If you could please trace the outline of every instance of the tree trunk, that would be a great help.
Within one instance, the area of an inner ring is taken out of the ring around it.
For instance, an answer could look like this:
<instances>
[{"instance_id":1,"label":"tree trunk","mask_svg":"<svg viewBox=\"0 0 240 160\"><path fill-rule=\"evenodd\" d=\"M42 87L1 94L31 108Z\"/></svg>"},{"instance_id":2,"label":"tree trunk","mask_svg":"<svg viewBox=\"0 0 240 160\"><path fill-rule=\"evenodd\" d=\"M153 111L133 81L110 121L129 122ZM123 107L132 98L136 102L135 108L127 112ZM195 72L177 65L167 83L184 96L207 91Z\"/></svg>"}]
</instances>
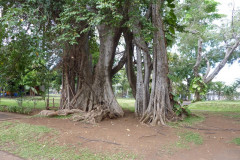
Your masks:
<instances>
[{"instance_id":1,"label":"tree trunk","mask_svg":"<svg viewBox=\"0 0 240 160\"><path fill-rule=\"evenodd\" d=\"M199 67L201 63L202 59L202 40L200 37L198 40L198 53L196 62L193 68L193 72L195 77L198 77L199 75L198 70L199 72Z\"/></svg>"},{"instance_id":2,"label":"tree trunk","mask_svg":"<svg viewBox=\"0 0 240 160\"><path fill-rule=\"evenodd\" d=\"M119 29L112 29L110 26L102 25L98 27L100 42L100 54L98 63L95 69L93 75L90 59L89 49L88 42L88 34L81 35L77 45L70 46L68 50L67 49L65 53L65 57L63 59L63 85L61 101L61 109L68 109L77 108L89 112L93 110L97 110L102 113L107 113L110 118L123 116L123 112L116 99L113 92L111 81L111 75L114 57L116 48L118 44L121 33ZM69 49L72 52L67 53ZM76 55L78 58L74 59ZM77 78L77 84L75 83Z\"/></svg>"},{"instance_id":3,"label":"tree trunk","mask_svg":"<svg viewBox=\"0 0 240 160\"><path fill-rule=\"evenodd\" d=\"M168 77L168 66L165 36L163 29L163 24L162 17L160 14L161 1L157 1L156 4L152 4L152 16L154 27L158 29L154 32L154 36L153 43L154 44L153 49L154 56L153 63L153 74L152 89L150 99L147 110L141 119L141 121L145 123L149 122L153 125L160 124L160 123L164 125L167 120L171 120L176 115L173 111L173 103L171 103L172 98L170 93L171 89L170 81Z\"/></svg>"},{"instance_id":4,"label":"tree trunk","mask_svg":"<svg viewBox=\"0 0 240 160\"><path fill-rule=\"evenodd\" d=\"M196 91L195 94L195 100L193 101L197 101L195 102L200 101L201 101L200 93Z\"/></svg>"},{"instance_id":5,"label":"tree trunk","mask_svg":"<svg viewBox=\"0 0 240 160\"><path fill-rule=\"evenodd\" d=\"M126 67L126 71L129 84L132 90L133 97L136 99L136 76L134 71L133 56L133 50L134 52L133 46L133 42L132 44L133 38L133 34L131 32L127 31L125 32L124 33L124 38L126 43L126 47L125 51L127 56Z\"/></svg>"},{"instance_id":6,"label":"tree trunk","mask_svg":"<svg viewBox=\"0 0 240 160\"><path fill-rule=\"evenodd\" d=\"M141 37L141 30L142 30L140 22L137 20L135 20L133 33L134 37L134 41L137 47L137 67L137 90L136 94L135 111L138 116L142 116L145 111L146 111L149 101L150 94L149 93L149 86L151 70L151 59L149 51L148 46L143 37ZM143 77L142 58L141 49L143 52L142 51L143 55L144 76Z\"/></svg>"},{"instance_id":7,"label":"tree trunk","mask_svg":"<svg viewBox=\"0 0 240 160\"><path fill-rule=\"evenodd\" d=\"M218 64L210 75L206 75L206 78L204 80L205 83L207 83L211 82L214 77L218 74L225 65L238 46L240 45L240 41L238 38L233 45L228 49L227 50L225 53L225 56L223 60Z\"/></svg>"},{"instance_id":8,"label":"tree trunk","mask_svg":"<svg viewBox=\"0 0 240 160\"><path fill-rule=\"evenodd\" d=\"M142 70L142 58L141 51L139 47L136 47L137 59L137 77L136 94L135 110L135 114L138 116L139 116L143 115L144 111L145 111L143 107L144 105L144 101L145 103L144 99L146 98L144 94L145 87L144 86Z\"/></svg>"},{"instance_id":9,"label":"tree trunk","mask_svg":"<svg viewBox=\"0 0 240 160\"><path fill-rule=\"evenodd\" d=\"M110 110L111 116L111 117L116 116L118 117L123 115L124 114L122 109L118 103L115 97L112 87L111 78L111 74L113 63L115 52L121 35L121 31L118 29L114 29L106 25L99 25L98 27L100 42L100 55L98 63L95 70L95 74L93 86L95 93L95 104L99 104L99 103L104 107Z\"/></svg>"},{"instance_id":10,"label":"tree trunk","mask_svg":"<svg viewBox=\"0 0 240 160\"><path fill-rule=\"evenodd\" d=\"M67 43L66 44L64 50L63 60L62 61L63 65L62 72L63 70L62 79L62 87L60 109L64 109L81 108L80 105L83 106L88 104L77 103L77 101L76 101L80 91L84 90L86 84L85 83L86 81L91 84L92 82L92 78L91 65L89 57L88 39L88 35L86 32L85 34L81 34L81 35L77 40L78 44L71 45Z\"/></svg>"}]
</instances>

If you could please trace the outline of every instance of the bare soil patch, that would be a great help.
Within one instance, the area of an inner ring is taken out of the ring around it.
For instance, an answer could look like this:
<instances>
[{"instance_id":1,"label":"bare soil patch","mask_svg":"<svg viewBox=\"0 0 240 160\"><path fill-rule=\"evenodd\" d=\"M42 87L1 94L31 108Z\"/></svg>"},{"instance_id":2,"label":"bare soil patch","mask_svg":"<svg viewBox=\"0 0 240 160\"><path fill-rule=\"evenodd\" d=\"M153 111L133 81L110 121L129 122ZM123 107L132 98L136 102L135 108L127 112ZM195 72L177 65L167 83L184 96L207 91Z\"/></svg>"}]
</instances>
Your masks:
<instances>
[{"instance_id":1,"label":"bare soil patch","mask_svg":"<svg viewBox=\"0 0 240 160\"><path fill-rule=\"evenodd\" d=\"M27 119L20 119L21 122L37 125L44 125L56 129L61 133L57 140L61 143L89 149L93 152L102 152L106 153L126 152L138 155L138 159L175 160L240 160L240 147L230 142L235 138L240 136L240 124L238 119L232 119L225 116L205 113L205 121L196 125L192 125L191 127L184 127L174 128L167 126L150 126L139 123L138 119L134 117L134 114L126 110L124 118L114 119L108 119L96 125L88 124L80 122L74 122L67 119L47 118L35 117ZM182 148L176 147L176 143L179 139L178 133L184 131L190 131L199 133L203 138L203 144L199 145L189 144L189 148Z\"/></svg>"},{"instance_id":2,"label":"bare soil patch","mask_svg":"<svg viewBox=\"0 0 240 160\"><path fill-rule=\"evenodd\" d=\"M0 154L1 160L23 160L23 159L9 153L2 151L0 151Z\"/></svg>"}]
</instances>

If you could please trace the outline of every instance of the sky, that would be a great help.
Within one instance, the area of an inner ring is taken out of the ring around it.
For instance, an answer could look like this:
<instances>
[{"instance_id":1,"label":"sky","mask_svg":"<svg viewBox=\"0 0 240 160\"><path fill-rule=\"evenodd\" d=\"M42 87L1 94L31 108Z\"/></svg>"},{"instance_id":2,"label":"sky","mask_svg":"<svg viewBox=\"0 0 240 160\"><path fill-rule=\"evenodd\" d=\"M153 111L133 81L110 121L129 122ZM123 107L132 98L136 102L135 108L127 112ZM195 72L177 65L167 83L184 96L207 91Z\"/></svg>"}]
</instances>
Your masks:
<instances>
[{"instance_id":1,"label":"sky","mask_svg":"<svg viewBox=\"0 0 240 160\"><path fill-rule=\"evenodd\" d=\"M214 81L222 81L226 83L227 85L231 85L236 79L240 79L240 63L238 63L240 60L237 60L231 65L226 64L222 70L219 73L213 80ZM240 0L216 0L216 1L221 3L218 8L220 14L226 14L228 19L231 19L232 11L232 4L234 4L235 8L236 9L240 9Z\"/></svg>"}]
</instances>

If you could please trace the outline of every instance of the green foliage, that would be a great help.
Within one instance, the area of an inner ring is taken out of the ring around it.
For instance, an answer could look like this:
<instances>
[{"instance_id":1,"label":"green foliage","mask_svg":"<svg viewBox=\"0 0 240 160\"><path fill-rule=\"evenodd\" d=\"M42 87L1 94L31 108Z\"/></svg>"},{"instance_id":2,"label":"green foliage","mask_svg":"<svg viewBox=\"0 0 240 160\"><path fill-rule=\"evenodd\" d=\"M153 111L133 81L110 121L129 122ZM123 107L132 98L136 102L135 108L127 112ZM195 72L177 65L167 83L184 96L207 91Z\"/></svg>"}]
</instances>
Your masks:
<instances>
[{"instance_id":1,"label":"green foliage","mask_svg":"<svg viewBox=\"0 0 240 160\"><path fill-rule=\"evenodd\" d=\"M180 22L178 18L177 19L176 6L175 4L178 3L174 0L167 0L167 4L166 2L164 6L163 5L164 15L163 13L165 31L166 30L165 34L168 46L172 46L176 37L176 31L182 32L184 30L185 26L180 24Z\"/></svg>"},{"instance_id":2,"label":"green foliage","mask_svg":"<svg viewBox=\"0 0 240 160\"><path fill-rule=\"evenodd\" d=\"M193 93L197 92L201 94L199 95L205 95L207 92L207 86L204 82L202 78L203 77L195 77L192 81L190 87L190 91Z\"/></svg>"},{"instance_id":3,"label":"green foliage","mask_svg":"<svg viewBox=\"0 0 240 160\"><path fill-rule=\"evenodd\" d=\"M233 100L240 95L237 91L237 89L238 89L240 85L240 81L235 82L234 84L227 86L226 85L223 89L224 96L228 99L226 100Z\"/></svg>"},{"instance_id":4,"label":"green foliage","mask_svg":"<svg viewBox=\"0 0 240 160\"><path fill-rule=\"evenodd\" d=\"M57 10L61 9L60 4L62 2L48 1L43 0L37 1L27 0L29 1L15 2L11 1L8 3L0 2L0 6L3 6L3 14L0 18L1 23L0 28L5 31L0 37L1 50L0 55L0 85L6 88L5 90L13 92L21 92L20 88L24 86L30 86L34 91L33 87L41 85L47 86L48 82L48 77L49 71L52 66L56 64L57 54L60 52L56 46L55 42L52 38L51 26L50 24L54 18L53 13Z\"/></svg>"},{"instance_id":5,"label":"green foliage","mask_svg":"<svg viewBox=\"0 0 240 160\"><path fill-rule=\"evenodd\" d=\"M179 95L181 95L181 98L188 97L186 96L190 97L189 87L190 85L190 80L193 79L193 71L191 67L188 66L192 64L186 57L185 57L175 53L168 53L168 57L169 67L170 72L169 72L168 76L172 82L173 88L172 86L174 94Z\"/></svg>"},{"instance_id":6,"label":"green foliage","mask_svg":"<svg viewBox=\"0 0 240 160\"><path fill-rule=\"evenodd\" d=\"M210 82L208 85L208 90L210 91L217 92L221 94L221 93L223 90L225 86L225 83L220 81L216 81L218 82Z\"/></svg>"},{"instance_id":7,"label":"green foliage","mask_svg":"<svg viewBox=\"0 0 240 160\"><path fill-rule=\"evenodd\" d=\"M131 93L131 89L129 85L126 73L126 71L127 70L123 69L121 70L113 76L112 83L113 87L114 85L114 90L117 95L118 97L118 95L125 96L132 96ZM130 95L125 95L127 93Z\"/></svg>"},{"instance_id":8,"label":"green foliage","mask_svg":"<svg viewBox=\"0 0 240 160\"><path fill-rule=\"evenodd\" d=\"M183 101L181 100L179 95L173 95L174 97L174 101L176 102L173 107L173 109L177 116L179 116L183 114L186 114L188 117L191 113L191 111L189 110L187 105L182 105Z\"/></svg>"}]
</instances>

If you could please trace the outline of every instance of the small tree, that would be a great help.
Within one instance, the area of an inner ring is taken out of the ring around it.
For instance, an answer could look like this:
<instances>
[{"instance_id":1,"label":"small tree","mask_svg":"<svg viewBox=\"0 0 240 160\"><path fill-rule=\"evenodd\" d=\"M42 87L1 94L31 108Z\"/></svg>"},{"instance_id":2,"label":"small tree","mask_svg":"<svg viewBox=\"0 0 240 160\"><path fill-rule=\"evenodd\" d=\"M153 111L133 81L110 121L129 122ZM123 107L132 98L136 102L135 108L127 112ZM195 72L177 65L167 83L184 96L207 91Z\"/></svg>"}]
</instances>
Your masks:
<instances>
[{"instance_id":1,"label":"small tree","mask_svg":"<svg viewBox=\"0 0 240 160\"><path fill-rule=\"evenodd\" d=\"M225 86L223 90L224 92L224 96L225 96L227 100L233 100L240 96L239 92L237 92L238 87L239 89L240 82L239 80L237 81L231 85L227 86Z\"/></svg>"}]
</instances>

